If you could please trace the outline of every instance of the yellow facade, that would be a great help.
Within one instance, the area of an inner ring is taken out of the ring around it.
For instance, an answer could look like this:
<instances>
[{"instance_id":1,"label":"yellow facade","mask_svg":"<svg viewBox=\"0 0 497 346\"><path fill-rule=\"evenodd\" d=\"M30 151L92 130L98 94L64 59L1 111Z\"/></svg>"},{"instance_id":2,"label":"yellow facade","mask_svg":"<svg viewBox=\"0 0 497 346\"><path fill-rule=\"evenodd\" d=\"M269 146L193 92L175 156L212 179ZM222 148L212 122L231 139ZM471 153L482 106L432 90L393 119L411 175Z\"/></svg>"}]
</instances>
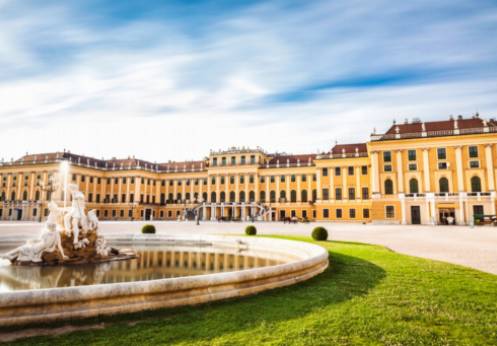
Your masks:
<instances>
[{"instance_id":1,"label":"yellow facade","mask_svg":"<svg viewBox=\"0 0 497 346\"><path fill-rule=\"evenodd\" d=\"M72 154L68 152L31 155L0 165L0 220L43 220L47 213L47 204L50 198L62 204L63 194L59 167L61 161L70 161L69 181L78 185L87 198L88 208L97 210L99 218L105 220L134 220L149 219L168 220L185 219L220 220L291 220L400 223L451 223L466 224L472 222L475 214L496 215L496 200L497 124L474 117L470 119L453 119L443 122L394 124L387 133L380 135L373 134L369 143L337 145L329 152L316 155L294 155L268 154L259 149L231 149L212 153L203 161L154 164L130 158L123 160L99 160Z\"/></svg>"}]
</instances>

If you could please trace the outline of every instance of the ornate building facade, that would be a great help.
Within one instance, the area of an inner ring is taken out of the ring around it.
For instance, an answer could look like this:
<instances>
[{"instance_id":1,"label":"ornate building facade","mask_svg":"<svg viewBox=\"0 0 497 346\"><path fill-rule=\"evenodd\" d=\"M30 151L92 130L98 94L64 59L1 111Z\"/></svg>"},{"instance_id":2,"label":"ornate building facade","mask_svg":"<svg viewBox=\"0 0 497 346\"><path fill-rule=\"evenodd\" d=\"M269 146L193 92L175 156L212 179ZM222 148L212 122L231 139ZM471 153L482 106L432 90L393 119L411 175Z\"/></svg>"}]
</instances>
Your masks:
<instances>
[{"instance_id":1,"label":"ornate building facade","mask_svg":"<svg viewBox=\"0 0 497 346\"><path fill-rule=\"evenodd\" d=\"M63 203L63 179L76 184L87 197L88 207L96 210L100 219L107 220L174 220L179 219L224 220L242 220L257 219L271 221L294 219L325 221L372 222L412 224L468 224L478 215L496 215L497 121L482 119L477 115L470 118L459 117L441 121L425 122L417 121L394 124L383 134L373 134L367 143L336 145L326 153L297 155L269 154L260 149L233 148L223 151L212 151L204 160L188 162L171 162L158 164L132 158L101 160L65 152L30 155L0 165L0 220L43 220L47 214L47 202L52 199ZM60 171L61 161L68 161L70 165L68 177L63 177Z\"/></svg>"}]
</instances>

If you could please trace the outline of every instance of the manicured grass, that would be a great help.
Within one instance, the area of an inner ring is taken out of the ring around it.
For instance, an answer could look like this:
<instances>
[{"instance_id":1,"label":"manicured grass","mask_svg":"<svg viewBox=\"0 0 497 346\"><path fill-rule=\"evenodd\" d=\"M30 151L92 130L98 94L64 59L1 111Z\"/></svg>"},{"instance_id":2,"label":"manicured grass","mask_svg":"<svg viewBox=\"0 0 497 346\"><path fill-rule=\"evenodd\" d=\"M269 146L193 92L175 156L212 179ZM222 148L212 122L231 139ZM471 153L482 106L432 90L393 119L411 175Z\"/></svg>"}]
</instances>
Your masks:
<instances>
[{"instance_id":1,"label":"manicured grass","mask_svg":"<svg viewBox=\"0 0 497 346\"><path fill-rule=\"evenodd\" d=\"M56 344L79 345L145 345L168 344L191 345L335 345L453 345L497 345L497 276L487 274L453 265L400 255L378 246L338 242L319 242L330 250L331 267L320 276L302 284L245 298L196 307L157 311L102 319L108 325L104 330L81 331L56 337L39 337L21 340L18 344L52 345Z\"/></svg>"}]
</instances>

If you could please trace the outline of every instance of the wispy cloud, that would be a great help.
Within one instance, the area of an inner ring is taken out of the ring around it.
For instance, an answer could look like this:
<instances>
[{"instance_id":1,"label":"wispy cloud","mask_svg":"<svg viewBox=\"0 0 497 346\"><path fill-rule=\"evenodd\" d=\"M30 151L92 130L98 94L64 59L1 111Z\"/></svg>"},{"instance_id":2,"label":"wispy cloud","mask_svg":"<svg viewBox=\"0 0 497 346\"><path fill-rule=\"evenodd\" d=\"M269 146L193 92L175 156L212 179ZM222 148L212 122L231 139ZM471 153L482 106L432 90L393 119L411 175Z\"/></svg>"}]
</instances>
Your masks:
<instances>
[{"instance_id":1,"label":"wispy cloud","mask_svg":"<svg viewBox=\"0 0 497 346\"><path fill-rule=\"evenodd\" d=\"M444 117L452 113L494 115L497 110L497 7L493 1L430 1L404 2L382 1L262 2L200 1L196 2L89 1L79 2L0 1L0 136L4 144L0 156L15 157L27 152L67 148L95 156L135 155L152 160L200 158L212 149L236 145L259 145L271 150L302 152L328 149L335 141L365 140L372 128L385 129L394 118L417 117L428 119Z\"/></svg>"}]
</instances>

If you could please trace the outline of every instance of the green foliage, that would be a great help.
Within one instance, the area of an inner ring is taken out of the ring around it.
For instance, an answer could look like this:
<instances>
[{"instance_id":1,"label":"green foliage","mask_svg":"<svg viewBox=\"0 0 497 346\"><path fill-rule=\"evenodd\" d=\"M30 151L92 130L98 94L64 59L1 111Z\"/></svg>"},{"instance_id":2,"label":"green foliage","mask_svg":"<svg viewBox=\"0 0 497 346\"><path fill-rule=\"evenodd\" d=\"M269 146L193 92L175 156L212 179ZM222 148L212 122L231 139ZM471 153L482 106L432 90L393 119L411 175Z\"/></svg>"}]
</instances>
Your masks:
<instances>
[{"instance_id":1,"label":"green foliage","mask_svg":"<svg viewBox=\"0 0 497 346\"><path fill-rule=\"evenodd\" d=\"M247 235L251 235L249 236L255 235L257 234L257 230L255 226L253 225L248 225L245 229L245 234Z\"/></svg>"},{"instance_id":2,"label":"green foliage","mask_svg":"<svg viewBox=\"0 0 497 346\"><path fill-rule=\"evenodd\" d=\"M249 297L191 307L147 311L130 315L102 317L84 321L67 321L63 323L76 323L76 329L70 333L49 335L19 340L13 344L34 345L48 345L61 344L74 346L83 345L221 345L497 345L497 311L495 298L497 294L497 276L451 264L403 255L379 246L342 242L318 243L330 252L330 267L320 275L303 283L265 292ZM301 241L305 238L286 238Z\"/></svg>"},{"instance_id":3,"label":"green foliage","mask_svg":"<svg viewBox=\"0 0 497 346\"><path fill-rule=\"evenodd\" d=\"M312 232L312 238L317 241L326 241L328 238L328 233L326 229L324 227L318 226L319 227L315 227Z\"/></svg>"},{"instance_id":4,"label":"green foliage","mask_svg":"<svg viewBox=\"0 0 497 346\"><path fill-rule=\"evenodd\" d=\"M154 234L156 233L156 229L154 225L149 224L145 224L142 228L142 233L145 234Z\"/></svg>"}]
</instances>

